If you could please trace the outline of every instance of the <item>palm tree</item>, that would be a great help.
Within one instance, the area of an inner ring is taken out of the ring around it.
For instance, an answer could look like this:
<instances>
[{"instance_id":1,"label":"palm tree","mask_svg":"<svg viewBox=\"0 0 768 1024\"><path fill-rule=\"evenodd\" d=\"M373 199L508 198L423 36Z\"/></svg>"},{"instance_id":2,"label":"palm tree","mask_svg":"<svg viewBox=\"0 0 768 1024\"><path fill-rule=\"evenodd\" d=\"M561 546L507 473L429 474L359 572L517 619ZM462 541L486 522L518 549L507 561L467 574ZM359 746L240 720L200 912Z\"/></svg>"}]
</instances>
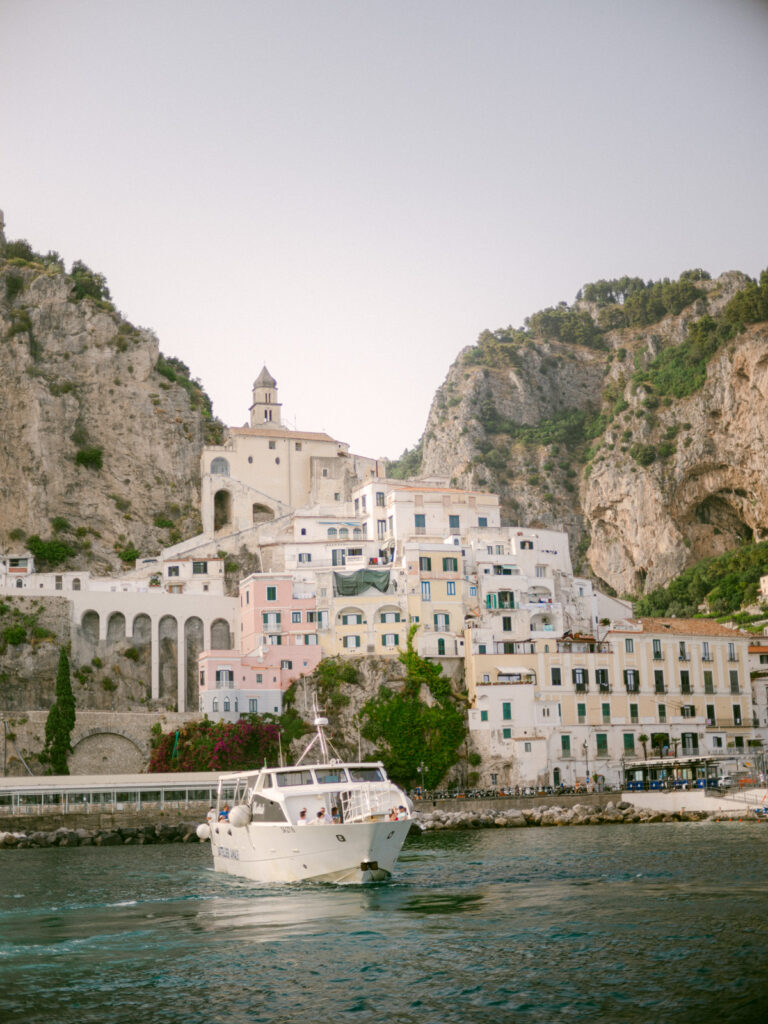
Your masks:
<instances>
[{"instance_id":1,"label":"palm tree","mask_svg":"<svg viewBox=\"0 0 768 1024\"><path fill-rule=\"evenodd\" d=\"M643 749L644 759L647 759L647 744L649 740L649 735L643 733L638 736L639 741L642 745Z\"/></svg>"}]
</instances>

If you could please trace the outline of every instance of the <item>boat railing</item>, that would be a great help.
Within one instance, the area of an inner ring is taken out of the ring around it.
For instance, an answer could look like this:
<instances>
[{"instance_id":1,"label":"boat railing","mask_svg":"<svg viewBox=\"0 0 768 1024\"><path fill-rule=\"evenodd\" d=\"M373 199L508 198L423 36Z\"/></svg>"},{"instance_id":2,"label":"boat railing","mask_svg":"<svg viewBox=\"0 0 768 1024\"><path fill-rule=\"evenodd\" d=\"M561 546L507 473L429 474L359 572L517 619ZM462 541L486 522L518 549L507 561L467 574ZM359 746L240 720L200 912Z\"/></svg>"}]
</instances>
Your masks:
<instances>
[{"instance_id":1,"label":"boat railing","mask_svg":"<svg viewBox=\"0 0 768 1024\"><path fill-rule=\"evenodd\" d=\"M397 808L402 801L402 792L392 784L385 786L378 784L368 784L341 794L342 813L344 821L363 821L382 816L386 817L393 808Z\"/></svg>"}]
</instances>

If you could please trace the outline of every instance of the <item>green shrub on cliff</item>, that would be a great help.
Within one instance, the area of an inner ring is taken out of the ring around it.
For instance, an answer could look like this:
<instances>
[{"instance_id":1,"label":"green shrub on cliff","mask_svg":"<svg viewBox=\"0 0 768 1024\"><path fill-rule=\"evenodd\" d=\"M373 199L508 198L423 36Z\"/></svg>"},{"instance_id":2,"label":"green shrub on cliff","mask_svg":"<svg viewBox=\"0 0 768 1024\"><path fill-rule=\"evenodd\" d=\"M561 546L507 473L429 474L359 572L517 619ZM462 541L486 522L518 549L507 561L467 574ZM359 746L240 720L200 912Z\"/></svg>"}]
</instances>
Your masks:
<instances>
[{"instance_id":1,"label":"green shrub on cliff","mask_svg":"<svg viewBox=\"0 0 768 1024\"><path fill-rule=\"evenodd\" d=\"M757 543L747 543L718 557L702 560L673 579L668 585L643 596L635 605L636 614L642 616L690 616L697 613L701 605L706 604L714 614L721 615L736 611L744 605L757 600L760 576L768 574L768 540Z\"/></svg>"},{"instance_id":2,"label":"green shrub on cliff","mask_svg":"<svg viewBox=\"0 0 768 1024\"><path fill-rule=\"evenodd\" d=\"M418 656L413 647L414 626L409 631L406 651L399 654L399 659L406 669L405 687L399 693L382 686L377 696L366 703L363 708L365 723L361 731L363 736L376 744L376 756L381 759L391 777L404 786L411 787L420 779L419 764L425 764L425 786L430 789L436 787L459 759L459 751L466 735L465 710L452 691L450 681L442 675L442 667ZM427 704L421 698L422 686L431 694L432 704Z\"/></svg>"}]
</instances>

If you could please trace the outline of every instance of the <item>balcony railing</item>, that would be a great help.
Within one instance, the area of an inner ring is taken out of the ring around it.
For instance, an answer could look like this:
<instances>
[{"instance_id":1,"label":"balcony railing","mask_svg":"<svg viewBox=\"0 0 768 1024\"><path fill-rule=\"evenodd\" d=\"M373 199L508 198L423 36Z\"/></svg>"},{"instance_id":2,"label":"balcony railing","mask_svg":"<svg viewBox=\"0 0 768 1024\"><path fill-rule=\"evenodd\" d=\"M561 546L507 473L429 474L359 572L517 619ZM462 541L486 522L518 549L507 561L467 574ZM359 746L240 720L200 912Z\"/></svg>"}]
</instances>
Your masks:
<instances>
[{"instance_id":1,"label":"balcony railing","mask_svg":"<svg viewBox=\"0 0 768 1024\"><path fill-rule=\"evenodd\" d=\"M611 654L611 643L560 640L557 644L557 653L598 653Z\"/></svg>"}]
</instances>

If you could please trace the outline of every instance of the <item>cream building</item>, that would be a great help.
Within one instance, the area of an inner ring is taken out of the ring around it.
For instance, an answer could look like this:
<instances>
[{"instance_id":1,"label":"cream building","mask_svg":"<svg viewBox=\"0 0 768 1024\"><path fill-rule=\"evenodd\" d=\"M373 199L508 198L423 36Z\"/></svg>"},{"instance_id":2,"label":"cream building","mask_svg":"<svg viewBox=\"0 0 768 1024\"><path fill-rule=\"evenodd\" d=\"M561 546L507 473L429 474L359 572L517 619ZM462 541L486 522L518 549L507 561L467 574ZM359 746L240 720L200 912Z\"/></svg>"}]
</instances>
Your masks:
<instances>
[{"instance_id":1,"label":"cream building","mask_svg":"<svg viewBox=\"0 0 768 1024\"><path fill-rule=\"evenodd\" d=\"M342 509L356 483L381 473L378 461L350 453L348 445L322 433L291 430L282 423L277 384L265 366L254 383L249 425L230 429L225 445L205 447L201 459L201 511L204 537L214 538L229 550L225 541L243 539L254 527L299 508L320 504Z\"/></svg>"},{"instance_id":2,"label":"cream building","mask_svg":"<svg viewBox=\"0 0 768 1024\"><path fill-rule=\"evenodd\" d=\"M472 706L469 717L473 739L484 757L485 783L495 774L499 785L575 785L597 780L619 783L625 761L653 752L744 758L767 731L756 722L748 659L749 637L707 620L659 619L626 620L613 623L598 640L590 635L518 641L505 651L481 652L475 638L476 628L467 629L467 685Z\"/></svg>"}]
</instances>

